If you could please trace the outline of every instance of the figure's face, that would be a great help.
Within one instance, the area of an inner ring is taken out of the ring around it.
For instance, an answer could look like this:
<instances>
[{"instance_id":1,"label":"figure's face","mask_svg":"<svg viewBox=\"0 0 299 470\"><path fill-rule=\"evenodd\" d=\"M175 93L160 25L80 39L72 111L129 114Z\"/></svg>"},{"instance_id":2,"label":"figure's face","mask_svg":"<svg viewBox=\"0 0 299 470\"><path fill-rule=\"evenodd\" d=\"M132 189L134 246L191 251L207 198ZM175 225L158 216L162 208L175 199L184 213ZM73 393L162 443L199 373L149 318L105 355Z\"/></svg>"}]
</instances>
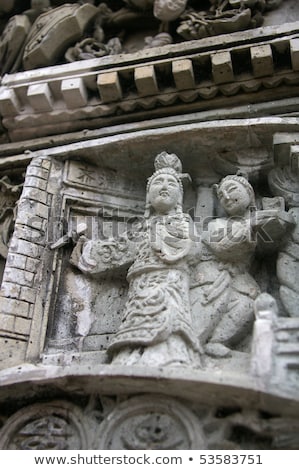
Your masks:
<instances>
[{"instance_id":1,"label":"figure's face","mask_svg":"<svg viewBox=\"0 0 299 470\"><path fill-rule=\"evenodd\" d=\"M227 181L221 184L218 193L220 203L228 215L234 216L237 215L243 215L250 205L250 197L247 191L244 186L240 183L236 181L230 180L232 181Z\"/></svg>"},{"instance_id":2,"label":"figure's face","mask_svg":"<svg viewBox=\"0 0 299 470\"><path fill-rule=\"evenodd\" d=\"M180 187L178 182L174 176L167 174L160 174L155 177L151 182L149 189L149 201L151 205L157 213L163 214L167 214L176 207L180 199Z\"/></svg>"}]
</instances>

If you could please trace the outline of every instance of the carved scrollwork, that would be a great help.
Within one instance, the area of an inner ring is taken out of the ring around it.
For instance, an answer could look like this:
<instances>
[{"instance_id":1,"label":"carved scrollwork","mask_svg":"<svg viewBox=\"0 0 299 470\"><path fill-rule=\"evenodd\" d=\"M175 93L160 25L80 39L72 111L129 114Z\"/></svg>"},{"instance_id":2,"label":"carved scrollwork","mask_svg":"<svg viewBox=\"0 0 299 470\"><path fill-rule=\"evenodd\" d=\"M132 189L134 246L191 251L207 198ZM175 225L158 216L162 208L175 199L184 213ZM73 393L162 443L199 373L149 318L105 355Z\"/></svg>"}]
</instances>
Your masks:
<instances>
[{"instance_id":1,"label":"carved scrollwork","mask_svg":"<svg viewBox=\"0 0 299 470\"><path fill-rule=\"evenodd\" d=\"M191 9L186 10L181 16L181 22L176 32L185 39L190 40L198 39L211 36L248 29L250 26L252 17L251 14L251 10L248 8L244 10L230 10L224 13L224 12L213 14L206 12L198 12Z\"/></svg>"},{"instance_id":2,"label":"carved scrollwork","mask_svg":"<svg viewBox=\"0 0 299 470\"><path fill-rule=\"evenodd\" d=\"M88 0L84 1L59 3L42 0L32 0L30 9L21 8L20 2L10 1L0 3L0 14L16 15L10 17L0 39L0 60L3 73L16 72L22 68L26 70L56 64L63 56L67 62L101 57L105 55L164 45L176 40L168 34L168 24L173 22L177 26L177 34L186 40L190 40L248 29L262 25L264 13L279 6L282 0L211 0L197 6L193 1L191 8L187 0L126 0L127 5L115 10L113 2L111 11L108 0L107 4ZM138 36L138 23L144 24L145 31L155 27L157 35L150 40L145 36L141 42ZM129 42L122 44L125 36L130 36ZM156 28L161 21L160 31ZM111 40L111 30L114 37Z\"/></svg>"},{"instance_id":3,"label":"carved scrollwork","mask_svg":"<svg viewBox=\"0 0 299 470\"><path fill-rule=\"evenodd\" d=\"M68 49L65 55L67 62L73 62L79 60L84 60L88 59L99 58L108 55L120 54L122 51L122 47L119 38L114 38L110 40L106 44L98 42L95 38L85 38L74 46Z\"/></svg>"},{"instance_id":4,"label":"carved scrollwork","mask_svg":"<svg viewBox=\"0 0 299 470\"><path fill-rule=\"evenodd\" d=\"M84 426L84 418L79 408L67 402L60 402L55 402L36 404L20 410L9 418L1 430L0 435L0 448L10 450L56 450L83 449L87 449L87 438Z\"/></svg>"},{"instance_id":5,"label":"carved scrollwork","mask_svg":"<svg viewBox=\"0 0 299 470\"><path fill-rule=\"evenodd\" d=\"M161 47L162 46L170 44L174 41L173 40L169 33L163 32L162 32L153 37L151 36L145 38L145 48Z\"/></svg>"},{"instance_id":6,"label":"carved scrollwork","mask_svg":"<svg viewBox=\"0 0 299 470\"><path fill-rule=\"evenodd\" d=\"M222 408L177 400L169 396L154 394L145 394L128 398L111 396L107 397L94 395L90 396L84 411L69 401L54 401L46 403L38 403L20 409L10 417L0 417L0 450L81 450L85 449L106 450L191 450L210 449L231 450L252 449L285 450L298 449L299 444L298 435L299 428L297 416L265 414L254 409Z\"/></svg>"},{"instance_id":7,"label":"carved scrollwork","mask_svg":"<svg viewBox=\"0 0 299 470\"><path fill-rule=\"evenodd\" d=\"M188 40L198 39L210 36L235 32L260 26L263 22L263 11L273 9L280 5L281 0L258 0L219 0L217 1L210 1L211 5L210 10L198 11L193 8L187 8L180 17L181 21L177 29L177 33L185 39Z\"/></svg>"},{"instance_id":8,"label":"carved scrollwork","mask_svg":"<svg viewBox=\"0 0 299 470\"><path fill-rule=\"evenodd\" d=\"M129 240L125 237L120 237L117 239L110 239L105 241L101 240L95 241L86 241L85 236L79 240L73 252L71 259L72 264L76 265L82 272L93 274L102 274L106 273L115 267L126 265L132 260L132 255L130 251Z\"/></svg>"},{"instance_id":9,"label":"carved scrollwork","mask_svg":"<svg viewBox=\"0 0 299 470\"><path fill-rule=\"evenodd\" d=\"M101 424L98 433L100 437L100 448L107 449L123 449L134 450L151 449L155 450L184 449L201 449L205 448L205 438L199 421L195 415L187 408L178 401L157 396L145 395L146 396L136 397L126 401L117 406L106 418Z\"/></svg>"}]
</instances>

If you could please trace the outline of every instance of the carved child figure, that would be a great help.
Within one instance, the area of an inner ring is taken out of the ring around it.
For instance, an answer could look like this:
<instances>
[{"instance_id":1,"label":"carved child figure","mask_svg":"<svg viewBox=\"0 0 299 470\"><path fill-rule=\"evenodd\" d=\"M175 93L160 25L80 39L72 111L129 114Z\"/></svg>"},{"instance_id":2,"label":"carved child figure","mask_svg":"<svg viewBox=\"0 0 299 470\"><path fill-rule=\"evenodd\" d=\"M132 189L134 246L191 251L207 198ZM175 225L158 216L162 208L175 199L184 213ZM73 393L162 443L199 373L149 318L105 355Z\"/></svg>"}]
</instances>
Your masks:
<instances>
[{"instance_id":1,"label":"carved child figure","mask_svg":"<svg viewBox=\"0 0 299 470\"><path fill-rule=\"evenodd\" d=\"M217 195L220 203L229 218L215 220L209 228L210 232L209 246L223 265L229 277L228 285L229 295L227 311L215 329L206 348L207 352L223 355L227 355L226 346L232 346L244 339L251 330L254 318L253 311L253 303L259 292L259 287L248 271L250 266L257 242L254 234L251 213L251 209L255 208L255 195L252 187L245 177L234 175L229 175L221 181L217 189ZM218 241L214 242L213 237L223 230L224 236Z\"/></svg>"},{"instance_id":2,"label":"carved child figure","mask_svg":"<svg viewBox=\"0 0 299 470\"><path fill-rule=\"evenodd\" d=\"M252 257L256 247L256 240L254 236L250 208L255 206L255 195L252 187L245 177L236 175L228 175L216 187L217 195L221 205L227 214L227 218L217 218L209 223L208 230L203 233L203 251L202 260L198 267L197 278L199 284L192 296L198 296L198 301L195 307L202 318L200 336L203 341L207 342L205 349L207 354L213 357L226 357L231 355L231 349L246 337L251 330L254 318L253 303L259 292L259 287L248 271L250 266Z\"/></svg>"},{"instance_id":3,"label":"carved child figure","mask_svg":"<svg viewBox=\"0 0 299 470\"><path fill-rule=\"evenodd\" d=\"M206 353L213 357L227 357L232 355L231 350L237 346L242 349L242 342L246 350L246 342L251 332L254 319L254 302L260 292L259 287L249 272L253 256L258 242L264 243L259 235L266 236L267 249L274 250L282 243L283 236L294 224L293 218L282 207L271 210L256 210L254 190L246 178L237 174L225 176L216 188L217 196L220 204L228 216L218 218L209 223L207 231L203 232L203 249L202 260L196 273L197 283L192 295L194 307L200 317L200 338L202 342L206 342L205 349Z\"/></svg>"},{"instance_id":4,"label":"carved child figure","mask_svg":"<svg viewBox=\"0 0 299 470\"><path fill-rule=\"evenodd\" d=\"M194 256L191 225L191 218L182 212L183 190L181 179L181 163L176 155L163 152L156 157L155 164L156 171L147 182L145 215L141 231L132 239L124 237L119 240L97 241L89 241L83 247L82 254L77 265L83 272L104 273L121 265L131 265L128 271L129 291L121 326L112 339L108 349L113 364L161 366L176 365L199 366L199 344L192 327L189 297L189 283L188 258Z\"/></svg>"}]
</instances>

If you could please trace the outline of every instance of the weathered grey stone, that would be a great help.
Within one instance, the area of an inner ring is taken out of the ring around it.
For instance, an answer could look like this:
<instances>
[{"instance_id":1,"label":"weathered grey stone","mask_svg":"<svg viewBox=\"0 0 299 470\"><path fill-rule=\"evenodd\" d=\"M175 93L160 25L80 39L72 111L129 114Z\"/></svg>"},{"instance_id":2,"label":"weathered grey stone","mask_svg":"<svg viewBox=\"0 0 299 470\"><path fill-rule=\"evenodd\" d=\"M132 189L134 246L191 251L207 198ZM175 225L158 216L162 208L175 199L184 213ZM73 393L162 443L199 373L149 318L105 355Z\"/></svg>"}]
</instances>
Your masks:
<instances>
[{"instance_id":1,"label":"weathered grey stone","mask_svg":"<svg viewBox=\"0 0 299 470\"><path fill-rule=\"evenodd\" d=\"M254 307L255 317L255 321L253 335L252 355L251 362L251 371L256 376L264 383L268 383L270 376L273 371L273 356L276 352L273 350L275 339L275 335L274 333L276 317L278 313L277 303L273 297L266 293L261 293L255 300Z\"/></svg>"},{"instance_id":2,"label":"weathered grey stone","mask_svg":"<svg viewBox=\"0 0 299 470\"><path fill-rule=\"evenodd\" d=\"M182 213L183 189L181 179L181 163L176 155L163 152L156 157L155 164L156 171L148 181L144 219L139 230L134 233L129 232L117 239L102 240L85 242L85 238L79 242L72 255L72 261L83 273L105 274L117 267L131 265L128 272L129 289L127 302L120 328L110 342L108 351L112 356L112 364L139 365L159 365L176 366L185 364L196 367L200 365L199 355L200 347L196 336L192 330L191 315L188 296L189 282L186 273L188 256L196 256L196 245L192 251L192 229L187 215Z\"/></svg>"},{"instance_id":3,"label":"weathered grey stone","mask_svg":"<svg viewBox=\"0 0 299 470\"><path fill-rule=\"evenodd\" d=\"M30 85L27 92L27 95L29 102L33 108L35 110L39 112L51 111L53 107L53 102L51 92L47 83L38 84Z\"/></svg>"},{"instance_id":4,"label":"weathered grey stone","mask_svg":"<svg viewBox=\"0 0 299 470\"><path fill-rule=\"evenodd\" d=\"M1 35L0 44L0 59L3 69L2 67L1 73L7 73L17 71L20 66L21 62L21 58L20 53L24 47L24 43L31 28L31 24L27 16L23 15L15 15L10 19Z\"/></svg>"},{"instance_id":5,"label":"weathered grey stone","mask_svg":"<svg viewBox=\"0 0 299 470\"><path fill-rule=\"evenodd\" d=\"M67 79L62 81L61 86L61 90L66 102L67 106L70 108L75 108L83 106L87 104L88 97L86 88L84 82L81 78L74 78L72 79Z\"/></svg>"},{"instance_id":6,"label":"weathered grey stone","mask_svg":"<svg viewBox=\"0 0 299 470\"><path fill-rule=\"evenodd\" d=\"M170 25L152 22L156 5L151 3L147 16L137 7L113 12L101 5L85 34L69 47L81 47L78 57L100 44L96 58L3 76L2 125L10 142L0 146L0 222L7 253L0 261L3 278L0 299L0 447L7 449L235 449L298 449L298 377L299 363L297 295L298 141L298 76L296 65L298 23L279 26L298 2L263 2L231 0L212 4L209 12L186 11ZM194 32L204 39L162 46L172 39L163 30L191 21L189 32L209 16L209 22ZM262 14L278 25L213 37L216 32L242 28L246 19L255 27L261 19L261 3L268 7ZM50 3L46 0L22 13L31 21L51 16ZM104 36L111 26L111 31L124 31L120 50L116 36L109 45ZM113 91L105 103L101 93L106 78ZM155 174L150 178L154 156L164 150ZM125 54L127 45L138 48L153 46L135 53ZM144 21L144 29L136 36L136 21ZM173 154L180 156L189 181ZM36 110L32 108L28 95L33 91ZM29 163L22 195L22 174ZM173 5L159 3L165 13ZM72 7L81 8L83 2L74 2ZM12 230L4 231L9 219ZM212 188L218 183L218 198ZM18 12L11 9L7 18ZM223 62L212 61L218 55Z\"/></svg>"},{"instance_id":7,"label":"weathered grey stone","mask_svg":"<svg viewBox=\"0 0 299 470\"><path fill-rule=\"evenodd\" d=\"M182 449L200 449L206 447L205 439L200 421L196 417L188 408L182 405L179 401L166 399L158 396L153 401L153 396L149 395L141 398L137 397L130 400L126 401L115 407L106 420L102 422L98 434L100 437L100 448L111 449L143 449L144 447L155 449L167 449L171 448Z\"/></svg>"},{"instance_id":8,"label":"weathered grey stone","mask_svg":"<svg viewBox=\"0 0 299 470\"><path fill-rule=\"evenodd\" d=\"M155 71L154 66L151 65L147 66L141 66L136 68L134 77L137 89L140 96L147 96L154 95L158 93L158 89Z\"/></svg>"},{"instance_id":9,"label":"weathered grey stone","mask_svg":"<svg viewBox=\"0 0 299 470\"><path fill-rule=\"evenodd\" d=\"M212 72L215 83L219 84L229 82L234 80L233 69L230 52L220 52L222 53L217 53L213 55L211 59L212 63Z\"/></svg>"},{"instance_id":10,"label":"weathered grey stone","mask_svg":"<svg viewBox=\"0 0 299 470\"><path fill-rule=\"evenodd\" d=\"M16 217L16 205L22 189L23 184L14 184L6 174L5 176L0 179L0 226L1 230L0 243L0 254L3 258L7 258L9 245L10 243Z\"/></svg>"},{"instance_id":11,"label":"weathered grey stone","mask_svg":"<svg viewBox=\"0 0 299 470\"><path fill-rule=\"evenodd\" d=\"M274 67L271 47L268 45L264 46L256 46L251 48L250 50L254 76L257 77L272 75L274 71Z\"/></svg>"},{"instance_id":12,"label":"weathered grey stone","mask_svg":"<svg viewBox=\"0 0 299 470\"><path fill-rule=\"evenodd\" d=\"M109 73L100 74L97 79L97 83L102 101L106 103L117 101L122 98L122 92L117 72L107 72Z\"/></svg>"},{"instance_id":13,"label":"weathered grey stone","mask_svg":"<svg viewBox=\"0 0 299 470\"><path fill-rule=\"evenodd\" d=\"M18 99L13 90L4 88L3 87L0 91L0 106L1 114L3 115L7 114L9 115L13 115L17 114L20 110L20 104Z\"/></svg>"},{"instance_id":14,"label":"weathered grey stone","mask_svg":"<svg viewBox=\"0 0 299 470\"><path fill-rule=\"evenodd\" d=\"M13 415L7 422L3 430L0 442L0 449L15 449L30 450L37 449L53 449L57 450L76 449L87 449L86 431L84 428L84 423L83 415L80 409L73 405L67 402L56 402L30 406ZM35 440L33 443L31 436L35 435Z\"/></svg>"},{"instance_id":15,"label":"weathered grey stone","mask_svg":"<svg viewBox=\"0 0 299 470\"><path fill-rule=\"evenodd\" d=\"M173 61L172 70L175 82L178 89L181 90L192 88L194 88L195 84L194 79L194 75L192 61L188 59L184 60Z\"/></svg>"},{"instance_id":16,"label":"weathered grey stone","mask_svg":"<svg viewBox=\"0 0 299 470\"><path fill-rule=\"evenodd\" d=\"M94 6L86 4L82 5L75 4L75 5L66 4L49 11L39 16L37 23L33 24L32 28L26 42L23 57L23 65L25 69L30 69L53 64L71 44L80 38L89 22L96 16L97 10Z\"/></svg>"}]
</instances>

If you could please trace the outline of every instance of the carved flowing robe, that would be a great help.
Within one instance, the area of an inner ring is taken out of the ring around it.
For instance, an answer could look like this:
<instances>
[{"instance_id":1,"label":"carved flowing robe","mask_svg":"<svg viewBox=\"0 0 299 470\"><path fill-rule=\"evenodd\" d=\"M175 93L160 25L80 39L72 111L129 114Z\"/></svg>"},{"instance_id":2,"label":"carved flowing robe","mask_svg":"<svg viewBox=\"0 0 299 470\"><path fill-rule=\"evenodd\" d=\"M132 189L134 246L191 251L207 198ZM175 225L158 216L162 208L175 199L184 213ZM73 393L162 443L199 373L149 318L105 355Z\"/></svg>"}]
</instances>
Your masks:
<instances>
[{"instance_id":1,"label":"carved flowing robe","mask_svg":"<svg viewBox=\"0 0 299 470\"><path fill-rule=\"evenodd\" d=\"M136 239L129 243L128 248L134 261L128 270L129 291L121 325L109 345L108 351L112 356L112 362L122 364L174 365L199 363L198 353L199 349L198 339L192 329L192 324L189 297L189 288L188 257L192 256L192 242L190 236L190 220L184 213L165 216L153 217L148 220ZM103 259L95 265L96 260L92 262L92 242L87 242L91 245L83 252L80 260L81 266L87 266L86 259L94 271L100 269L103 264ZM117 251L114 244L114 255Z\"/></svg>"},{"instance_id":2,"label":"carved flowing robe","mask_svg":"<svg viewBox=\"0 0 299 470\"><path fill-rule=\"evenodd\" d=\"M199 334L202 341L212 340L231 347L244 339L251 329L254 318L253 303L259 292L259 287L249 272L252 257L256 247L256 241L252 236L251 231L250 220L245 218L237 220L219 218L209 224L209 229L203 242L204 249L201 262L197 267L195 275L196 280L192 293L192 303L200 318Z\"/></svg>"}]
</instances>

